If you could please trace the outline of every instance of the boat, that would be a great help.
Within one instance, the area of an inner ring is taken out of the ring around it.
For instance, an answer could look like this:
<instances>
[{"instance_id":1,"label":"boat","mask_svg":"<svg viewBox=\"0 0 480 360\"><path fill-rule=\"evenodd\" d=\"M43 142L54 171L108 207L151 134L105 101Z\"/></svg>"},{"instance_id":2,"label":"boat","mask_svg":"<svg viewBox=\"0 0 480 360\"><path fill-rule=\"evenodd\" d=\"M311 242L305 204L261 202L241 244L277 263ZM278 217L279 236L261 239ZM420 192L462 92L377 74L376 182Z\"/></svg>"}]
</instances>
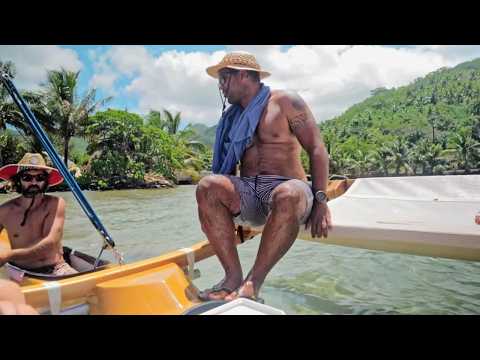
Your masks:
<instances>
[{"instance_id":1,"label":"boat","mask_svg":"<svg viewBox=\"0 0 480 360\"><path fill-rule=\"evenodd\" d=\"M452 175L448 176L433 176L330 180L327 193L334 223L334 228L326 239L312 238L308 232L302 231L299 235L300 239L336 245L408 254L475 261L480 261L480 227L474 223L473 218L480 205L480 175ZM189 247L176 250L160 256L123 265L103 262L93 271L94 257L67 248L68 257L80 257L84 262L83 273L59 279L26 274L21 283L21 289L28 303L42 314L169 314L173 315L188 314L207 304L198 299L198 289L192 284L198 273L195 269L196 263L215 255L209 241L202 241ZM235 227L236 243L239 245L262 233L262 228ZM0 235L0 245L9 246L7 233L3 231Z\"/></svg>"},{"instance_id":2,"label":"boat","mask_svg":"<svg viewBox=\"0 0 480 360\"><path fill-rule=\"evenodd\" d=\"M312 238L308 232L301 231L298 237L302 239L330 244L375 250L475 261L480 260L480 227L473 220L480 207L480 175L451 175L447 176L426 176L341 179L331 178L328 184L327 193L334 227L327 238ZM100 314L109 315L132 314L189 314L208 313L212 308L226 305L213 302L203 302L198 299L198 291L192 282L198 274L194 264L215 254L209 242L205 241L152 258L124 264L119 256L117 265L100 259L104 249L114 250L115 243L97 216L33 115L8 77L3 73L1 79L27 121L69 186L74 196L103 239L102 252L96 257L64 246L65 259L80 272L71 276L55 277L25 271L9 264L7 268L20 284L27 303L42 314ZM237 226L235 230L235 239L237 246L262 233L262 228L249 228ZM7 232L0 232L0 246L10 246Z\"/></svg>"},{"instance_id":3,"label":"boat","mask_svg":"<svg viewBox=\"0 0 480 360\"><path fill-rule=\"evenodd\" d=\"M198 290L191 282L200 274L195 268L196 263L215 255L214 250L206 239L189 247L176 250L163 255L127 264L114 264L102 260L94 270L95 257L64 246L64 257L73 267L80 271L80 274L58 277L23 271L8 264L3 270L3 277L20 273L19 284L28 304L34 308L41 314L76 314L117 315L140 314L175 315L196 313L195 309L202 308L206 311L216 304L209 304L198 299ZM242 244L262 232L260 228L246 228L237 226L235 230L236 244ZM351 180L332 180L329 184L328 195L332 198L344 192ZM0 234L0 245L9 248L10 244L7 233L4 229Z\"/></svg>"}]
</instances>

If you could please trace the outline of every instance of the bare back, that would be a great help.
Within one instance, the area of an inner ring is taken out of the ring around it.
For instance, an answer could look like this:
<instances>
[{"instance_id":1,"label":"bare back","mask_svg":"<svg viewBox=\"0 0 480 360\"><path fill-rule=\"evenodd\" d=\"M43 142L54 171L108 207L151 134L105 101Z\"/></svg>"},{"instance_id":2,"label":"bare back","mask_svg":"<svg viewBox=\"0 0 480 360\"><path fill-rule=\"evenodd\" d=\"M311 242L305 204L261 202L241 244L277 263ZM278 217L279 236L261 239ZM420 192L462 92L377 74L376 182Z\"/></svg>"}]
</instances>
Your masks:
<instances>
[{"instance_id":1,"label":"bare back","mask_svg":"<svg viewBox=\"0 0 480 360\"><path fill-rule=\"evenodd\" d=\"M31 248L50 235L55 241L50 241L49 246L49 252L43 251L36 254L29 259L16 260L15 263L21 266L32 268L55 264L61 261L63 253L60 239L63 234L63 218L64 200L53 196L44 195L39 203L30 210L24 226L20 225L24 216L25 208L22 204L23 197L18 197L5 203L0 206L0 229L5 228L8 233L11 246L12 249L20 249ZM61 217L59 220L59 212L61 212ZM54 227L55 220L58 224ZM52 237L52 231L56 232Z\"/></svg>"},{"instance_id":2,"label":"bare back","mask_svg":"<svg viewBox=\"0 0 480 360\"><path fill-rule=\"evenodd\" d=\"M270 98L261 118L253 140L251 146L247 148L241 161L241 166L240 170L241 176L270 175L279 175L298 179L306 181L306 175L301 163L300 156L302 148L301 144L292 130L287 115L289 111L285 92L277 90L271 92Z\"/></svg>"}]
</instances>

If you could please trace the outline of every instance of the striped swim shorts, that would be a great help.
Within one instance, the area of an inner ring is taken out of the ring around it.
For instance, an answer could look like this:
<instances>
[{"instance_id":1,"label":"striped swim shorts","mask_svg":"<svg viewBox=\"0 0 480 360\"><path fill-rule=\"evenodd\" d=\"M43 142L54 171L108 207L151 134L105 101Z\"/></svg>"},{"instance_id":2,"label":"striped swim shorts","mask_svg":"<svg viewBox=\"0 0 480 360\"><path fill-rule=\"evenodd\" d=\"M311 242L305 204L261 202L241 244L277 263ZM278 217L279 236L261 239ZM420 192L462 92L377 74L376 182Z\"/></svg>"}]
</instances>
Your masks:
<instances>
[{"instance_id":1,"label":"striped swim shorts","mask_svg":"<svg viewBox=\"0 0 480 360\"><path fill-rule=\"evenodd\" d=\"M288 181L292 185L297 187L304 191L307 200L305 211L300 220L300 224L304 224L307 220L310 214L313 203L313 195L311 187L308 183L300 180L276 175L259 175L247 177L227 176L233 184L240 197L241 203L240 210L240 214L234 217L234 222L239 225L245 225L255 227L264 225L271 210L272 196L273 190L279 185Z\"/></svg>"}]
</instances>

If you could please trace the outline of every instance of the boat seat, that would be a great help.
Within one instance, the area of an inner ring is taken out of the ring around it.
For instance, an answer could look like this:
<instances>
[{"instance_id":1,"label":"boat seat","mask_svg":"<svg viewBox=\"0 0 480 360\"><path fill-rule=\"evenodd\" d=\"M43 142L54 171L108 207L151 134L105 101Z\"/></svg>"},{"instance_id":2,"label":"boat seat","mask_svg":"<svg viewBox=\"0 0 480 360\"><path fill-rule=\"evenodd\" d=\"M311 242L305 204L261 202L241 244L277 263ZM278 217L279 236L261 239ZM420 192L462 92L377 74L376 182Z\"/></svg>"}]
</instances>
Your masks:
<instances>
[{"instance_id":1,"label":"boat seat","mask_svg":"<svg viewBox=\"0 0 480 360\"><path fill-rule=\"evenodd\" d=\"M21 268L16 265L9 263L6 264L7 271L9 274L10 278L15 279L19 282L26 276L32 278L48 281L56 281L102 270L110 263L104 260L100 260L97 268L93 271L93 266L96 259L91 256L64 246L63 249L65 261L76 270L80 273L59 276L36 272L34 271Z\"/></svg>"}]
</instances>

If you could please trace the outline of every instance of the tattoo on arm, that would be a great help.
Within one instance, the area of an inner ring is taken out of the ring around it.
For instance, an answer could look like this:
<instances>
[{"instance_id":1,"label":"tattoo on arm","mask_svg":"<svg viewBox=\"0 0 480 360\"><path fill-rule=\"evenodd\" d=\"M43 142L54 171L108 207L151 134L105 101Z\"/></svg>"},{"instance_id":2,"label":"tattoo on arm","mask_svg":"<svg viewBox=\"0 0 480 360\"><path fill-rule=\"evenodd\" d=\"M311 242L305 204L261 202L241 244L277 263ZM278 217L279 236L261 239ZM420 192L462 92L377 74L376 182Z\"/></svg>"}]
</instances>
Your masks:
<instances>
[{"instance_id":1,"label":"tattoo on arm","mask_svg":"<svg viewBox=\"0 0 480 360\"><path fill-rule=\"evenodd\" d=\"M289 98L294 111L290 118L288 118L289 126L293 132L302 128L307 124L308 115L307 114L307 108L306 104L302 98L295 92L289 92Z\"/></svg>"},{"instance_id":2,"label":"tattoo on arm","mask_svg":"<svg viewBox=\"0 0 480 360\"><path fill-rule=\"evenodd\" d=\"M287 120L292 131L294 132L305 126L307 122L307 115L305 112L301 112L294 117Z\"/></svg>"}]
</instances>

